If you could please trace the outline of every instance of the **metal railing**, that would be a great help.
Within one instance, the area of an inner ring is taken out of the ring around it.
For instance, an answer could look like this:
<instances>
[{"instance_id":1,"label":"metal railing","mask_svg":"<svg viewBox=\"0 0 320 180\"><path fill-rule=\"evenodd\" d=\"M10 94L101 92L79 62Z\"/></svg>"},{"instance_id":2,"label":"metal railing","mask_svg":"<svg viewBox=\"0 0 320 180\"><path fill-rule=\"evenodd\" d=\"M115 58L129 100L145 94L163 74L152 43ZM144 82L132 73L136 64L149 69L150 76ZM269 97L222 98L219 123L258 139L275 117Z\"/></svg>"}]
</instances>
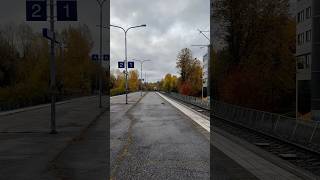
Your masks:
<instances>
[{"instance_id":1,"label":"metal railing","mask_svg":"<svg viewBox=\"0 0 320 180\"><path fill-rule=\"evenodd\" d=\"M320 151L320 122L314 121L306 121L273 113L261 111L257 110L234 105L229 104L222 102L217 101L213 101L214 105L213 106L214 115L219 118L229 121L254 130L260 132L288 141L315 149ZM205 109L210 110L210 102L204 101L200 98L193 97L189 96L185 96L180 94L174 93L167 93L168 96Z\"/></svg>"},{"instance_id":2,"label":"metal railing","mask_svg":"<svg viewBox=\"0 0 320 180\"><path fill-rule=\"evenodd\" d=\"M167 95L171 97L182 101L188 103L202 108L208 110L210 110L210 105L209 101L205 101L200 98L195 97L191 96L182 95L177 93L172 93L173 92L169 93L164 93Z\"/></svg>"}]
</instances>

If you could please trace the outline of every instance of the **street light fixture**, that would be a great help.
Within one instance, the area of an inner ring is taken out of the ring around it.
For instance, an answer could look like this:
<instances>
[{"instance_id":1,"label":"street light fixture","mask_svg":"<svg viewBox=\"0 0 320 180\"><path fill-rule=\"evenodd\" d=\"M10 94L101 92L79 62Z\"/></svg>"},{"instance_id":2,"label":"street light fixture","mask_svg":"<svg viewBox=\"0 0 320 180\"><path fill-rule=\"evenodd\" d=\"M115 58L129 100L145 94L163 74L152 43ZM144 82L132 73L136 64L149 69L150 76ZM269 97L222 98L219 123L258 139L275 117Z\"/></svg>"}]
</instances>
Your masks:
<instances>
[{"instance_id":1,"label":"street light fixture","mask_svg":"<svg viewBox=\"0 0 320 180\"><path fill-rule=\"evenodd\" d=\"M210 53L210 44L208 45L190 45L192 46L196 46L201 48L201 49L205 47L209 48L208 49L208 56L210 57L211 56ZM210 38L207 37L204 33L204 32L208 32L207 33L211 31L205 31L198 29L199 33L202 34L210 43ZM202 100L204 98L204 94L203 89L204 89L203 84L202 82ZM207 86L208 88L208 83ZM210 63L210 60L209 61Z\"/></svg>"},{"instance_id":2,"label":"street light fixture","mask_svg":"<svg viewBox=\"0 0 320 180\"><path fill-rule=\"evenodd\" d=\"M200 34L202 34L210 43L210 38L209 38L203 33L206 32L211 32L209 31L203 31L199 29L198 30Z\"/></svg>"},{"instance_id":3,"label":"street light fixture","mask_svg":"<svg viewBox=\"0 0 320 180\"><path fill-rule=\"evenodd\" d=\"M141 82L140 88L141 94L141 98L142 96L142 87L143 83L142 83L143 69L143 64L144 62L148 62L152 60L135 60L134 58L134 61L140 62L141 68L141 78L140 76Z\"/></svg>"},{"instance_id":4,"label":"street light fixture","mask_svg":"<svg viewBox=\"0 0 320 180\"><path fill-rule=\"evenodd\" d=\"M142 27L146 27L146 24L141 24L143 25L128 27L130 28L124 29L123 27L115 25L110 25L110 27L114 27L117 28L122 29L125 34L125 70L126 74L125 72L126 92L125 90L126 96L126 104L128 104L128 69L127 52L127 34L130 29L138 28Z\"/></svg>"}]
</instances>

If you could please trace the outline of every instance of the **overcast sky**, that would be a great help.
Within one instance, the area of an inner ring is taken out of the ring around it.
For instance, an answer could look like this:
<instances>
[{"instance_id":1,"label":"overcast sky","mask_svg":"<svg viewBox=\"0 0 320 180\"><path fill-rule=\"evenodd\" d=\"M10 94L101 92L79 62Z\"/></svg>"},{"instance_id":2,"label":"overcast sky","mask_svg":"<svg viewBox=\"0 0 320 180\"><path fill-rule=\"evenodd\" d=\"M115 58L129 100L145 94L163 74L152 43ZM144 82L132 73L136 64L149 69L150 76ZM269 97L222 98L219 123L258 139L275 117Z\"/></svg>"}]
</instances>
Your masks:
<instances>
[{"instance_id":1,"label":"overcast sky","mask_svg":"<svg viewBox=\"0 0 320 180\"><path fill-rule=\"evenodd\" d=\"M147 28L134 29L128 32L128 59L151 59L152 63L147 63L143 66L147 73L147 80L152 81L160 80L166 73L178 74L178 70L175 68L177 55L182 48L191 48L195 56L202 60L202 56L206 53L206 49L201 49L198 47L191 47L192 44L208 44L208 42L196 29L209 30L209 20L210 6L209 0L111 0L111 24L127 27L143 24L147 24ZM87 24L90 28L93 39L95 43L93 53L98 52L99 43L99 30L96 26L99 22L99 10L96 0L78 0L78 22L56 22L57 30L70 25ZM3 26L10 23L16 24L26 23L32 26L35 32L41 32L43 27L48 27L48 22L26 22L25 13L25 4L26 0L3 0L0 4L0 25ZM111 28L111 69L117 69L117 61L124 59L124 33L118 29ZM103 41L105 50L109 41L104 37ZM105 8L104 17L107 17L107 8Z\"/></svg>"},{"instance_id":2,"label":"overcast sky","mask_svg":"<svg viewBox=\"0 0 320 180\"><path fill-rule=\"evenodd\" d=\"M191 48L195 57L201 58L206 52L206 48L201 49L198 47L190 47L194 44L209 44L208 40L199 33L196 29L209 30L210 24L210 4L209 0L111 0L111 24L122 26L126 28L147 23L147 28L139 28L130 30L128 34L128 59L149 59L153 61L144 64L144 69L147 73L147 81L155 81L159 80L167 73L177 74L176 63L176 59L179 52L182 48ZM117 68L117 61L124 59L124 33L119 29L111 28L111 69Z\"/></svg>"}]
</instances>

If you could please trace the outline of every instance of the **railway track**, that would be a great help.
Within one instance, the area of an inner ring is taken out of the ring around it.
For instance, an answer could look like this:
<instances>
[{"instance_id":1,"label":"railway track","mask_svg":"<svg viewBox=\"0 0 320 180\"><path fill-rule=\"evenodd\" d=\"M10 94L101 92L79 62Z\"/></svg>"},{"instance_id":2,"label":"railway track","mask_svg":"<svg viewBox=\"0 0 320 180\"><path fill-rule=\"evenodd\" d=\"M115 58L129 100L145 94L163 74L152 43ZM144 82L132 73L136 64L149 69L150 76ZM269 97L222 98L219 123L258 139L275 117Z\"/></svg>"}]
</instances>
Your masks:
<instances>
[{"instance_id":1,"label":"railway track","mask_svg":"<svg viewBox=\"0 0 320 180\"><path fill-rule=\"evenodd\" d=\"M305 147L301 145L286 141L271 135L261 132L255 130L218 117L216 117L214 121L213 126L223 130L246 141L287 161L291 163L296 166L308 171L313 174L320 177L320 152L313 148ZM174 98L178 101L207 116L210 116L210 111L199 106L194 105L184 101Z\"/></svg>"}]
</instances>

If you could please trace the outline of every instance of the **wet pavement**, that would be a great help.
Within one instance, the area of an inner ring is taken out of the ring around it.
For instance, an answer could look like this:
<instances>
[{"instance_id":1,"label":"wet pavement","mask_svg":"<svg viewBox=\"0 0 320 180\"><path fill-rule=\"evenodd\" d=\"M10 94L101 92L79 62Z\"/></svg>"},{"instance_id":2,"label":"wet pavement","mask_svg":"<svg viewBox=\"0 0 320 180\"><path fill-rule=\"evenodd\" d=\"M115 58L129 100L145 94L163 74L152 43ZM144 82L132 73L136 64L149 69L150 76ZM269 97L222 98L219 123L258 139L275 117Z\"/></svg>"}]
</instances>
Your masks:
<instances>
[{"instance_id":1,"label":"wet pavement","mask_svg":"<svg viewBox=\"0 0 320 180\"><path fill-rule=\"evenodd\" d=\"M50 106L44 105L43 107L30 110L20 111L15 111L6 115L0 115L0 179L29 180L40 179L53 180L58 179L56 175L55 168L52 163L58 156L61 153L68 149L71 142L77 137L96 119L105 113L105 109L98 108L98 97L85 97L72 100L67 103L57 105L57 114L56 118L58 134L53 135L49 134L50 130ZM83 153L83 158L90 157L90 151ZM97 145L102 147L104 155L106 149L101 142ZM83 152L83 149L71 150L71 152ZM101 126L100 134L105 132L105 128ZM100 161L103 161L106 165L106 160L100 157ZM108 97L103 97L104 105ZM81 159L72 159L75 161L81 161ZM102 143L106 141L105 137ZM76 165L73 169L77 169ZM105 166L102 170L105 171ZM86 148L91 149L90 146Z\"/></svg>"},{"instance_id":2,"label":"wet pavement","mask_svg":"<svg viewBox=\"0 0 320 180\"><path fill-rule=\"evenodd\" d=\"M112 113L120 115L111 111L111 159L115 159L111 163L111 179L203 179L210 179L210 151L209 140L201 133L197 129L193 122L169 104L157 94L152 92L147 94L142 100L133 105L125 112L121 118L114 118ZM118 143L118 146L114 146L112 142L116 142L115 137L123 143ZM118 131L113 131L113 125L116 124ZM119 148L118 151L113 150L112 148ZM113 105L111 104L111 110Z\"/></svg>"},{"instance_id":3,"label":"wet pavement","mask_svg":"<svg viewBox=\"0 0 320 180\"><path fill-rule=\"evenodd\" d=\"M107 172L108 164L108 159L106 151L108 149L108 145L106 141L107 137L106 130L109 113L107 112L91 123L91 127L84 131L57 156L51 163L54 168L51 168L54 175L57 179L76 180L88 180L92 179L97 180L105 180L108 176Z\"/></svg>"},{"instance_id":4,"label":"wet pavement","mask_svg":"<svg viewBox=\"0 0 320 180\"><path fill-rule=\"evenodd\" d=\"M259 178L257 178L245 168L239 164L233 159L224 154L229 152L223 152L216 147L220 143L221 144L221 140L217 139L218 135L216 133L215 128L210 136L210 118L203 114L195 110L188 104L184 104L180 102L168 97L163 94L158 94L169 102L173 106L178 109L191 119L192 119L195 125L199 127L198 129L209 141L212 136L212 141L210 152L211 166L210 173L210 178L216 180L255 180ZM227 140L222 140L223 142ZM235 146L235 150L237 150Z\"/></svg>"},{"instance_id":5,"label":"wet pavement","mask_svg":"<svg viewBox=\"0 0 320 180\"><path fill-rule=\"evenodd\" d=\"M110 151L111 179L184 179L210 179L210 170L213 180L253 180L257 178L227 155L216 147L212 146L210 155L209 132L157 94L153 92L149 92L140 97L140 93L129 94L129 103L125 105L125 95L111 97L110 124ZM1 144L0 153L0 179L94 179L107 179L107 154L108 150L106 138L106 120L109 114L97 108L97 98L84 98L68 103L59 105L57 109L59 113L58 118L59 135L49 135L47 130L49 120L48 115L50 111L49 107L25 111L4 116L0 116L0 140ZM212 163L210 168L210 158Z\"/></svg>"}]
</instances>

